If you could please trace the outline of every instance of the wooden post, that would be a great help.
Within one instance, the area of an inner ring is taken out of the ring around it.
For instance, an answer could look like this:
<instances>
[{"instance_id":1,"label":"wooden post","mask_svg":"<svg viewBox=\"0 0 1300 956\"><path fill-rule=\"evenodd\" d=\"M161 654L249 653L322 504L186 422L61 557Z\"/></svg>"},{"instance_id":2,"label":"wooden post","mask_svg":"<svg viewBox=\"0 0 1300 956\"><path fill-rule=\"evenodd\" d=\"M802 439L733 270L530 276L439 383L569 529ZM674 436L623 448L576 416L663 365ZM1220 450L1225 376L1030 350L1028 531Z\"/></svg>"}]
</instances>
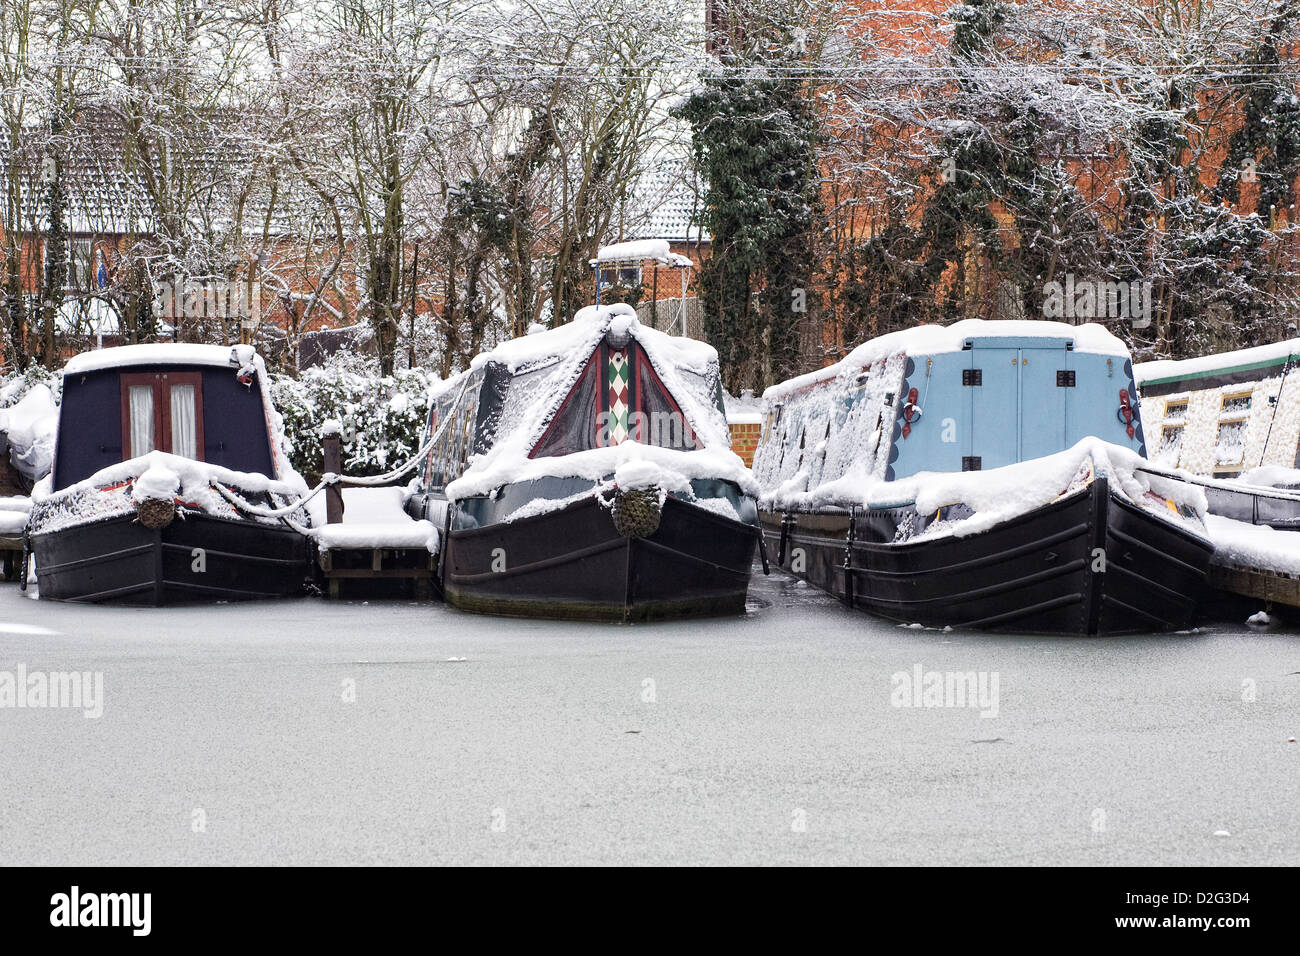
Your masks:
<instances>
[{"instance_id":1,"label":"wooden post","mask_svg":"<svg viewBox=\"0 0 1300 956\"><path fill-rule=\"evenodd\" d=\"M658 315L658 276L659 266L657 262L653 267L652 276L652 307L651 326L656 330L660 329Z\"/></svg>"},{"instance_id":2,"label":"wooden post","mask_svg":"<svg viewBox=\"0 0 1300 956\"><path fill-rule=\"evenodd\" d=\"M328 422L322 430L323 474L341 474L341 429L336 422ZM327 513L327 524L341 523L344 511L341 489L338 485L331 485L325 490Z\"/></svg>"},{"instance_id":3,"label":"wooden post","mask_svg":"<svg viewBox=\"0 0 1300 956\"><path fill-rule=\"evenodd\" d=\"M417 273L420 250L420 242L418 238L415 243L412 264L412 272L410 294L410 304L411 312L408 343L408 369L416 369L416 355L415 340L417 296Z\"/></svg>"}]
</instances>

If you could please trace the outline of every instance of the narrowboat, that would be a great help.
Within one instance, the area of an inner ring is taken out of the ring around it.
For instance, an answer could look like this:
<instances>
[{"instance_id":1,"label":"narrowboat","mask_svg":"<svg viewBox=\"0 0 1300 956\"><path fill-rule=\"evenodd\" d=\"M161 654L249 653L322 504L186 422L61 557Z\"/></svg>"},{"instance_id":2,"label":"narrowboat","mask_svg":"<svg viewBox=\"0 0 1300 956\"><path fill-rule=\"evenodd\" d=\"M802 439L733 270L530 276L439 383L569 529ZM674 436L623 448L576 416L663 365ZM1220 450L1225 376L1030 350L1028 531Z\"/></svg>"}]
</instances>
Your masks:
<instances>
[{"instance_id":1,"label":"narrowboat","mask_svg":"<svg viewBox=\"0 0 1300 956\"><path fill-rule=\"evenodd\" d=\"M965 320L949 326L923 326L870 340L831 367L780 384L766 391L763 435L754 463L763 531L777 564L853 606L902 623L1043 634L1094 635L1185 628L1193 619L1213 548L1205 536L1203 496L1197 488L1145 470L1145 438L1128 351L1122 342L1099 325L1071 326L1054 322Z\"/></svg>"},{"instance_id":2,"label":"narrowboat","mask_svg":"<svg viewBox=\"0 0 1300 956\"><path fill-rule=\"evenodd\" d=\"M759 533L751 474L730 448L716 352L704 344L641 326L629 305L584 308L567 324L511 340L476 358L469 370L439 385L431 404L424 443L432 444L412 483L407 512L444 530L438 570L446 602L461 609L506 615L630 621L743 612Z\"/></svg>"},{"instance_id":3,"label":"narrowboat","mask_svg":"<svg viewBox=\"0 0 1300 956\"><path fill-rule=\"evenodd\" d=\"M310 570L310 541L302 532L310 520L304 510L289 507L308 490L288 462L279 417L270 401L264 364L250 346L151 344L97 350L76 356L65 366L52 471L34 489L29 532L41 599L149 605L280 597L304 593Z\"/></svg>"},{"instance_id":4,"label":"narrowboat","mask_svg":"<svg viewBox=\"0 0 1300 956\"><path fill-rule=\"evenodd\" d=\"M1140 363L1134 369L1145 415L1151 423L1153 437L1151 458L1153 465L1178 472L1204 489L1210 514L1284 530L1300 529L1300 406L1300 376L1290 377L1300 360L1300 338L1187 360Z\"/></svg>"}]
</instances>

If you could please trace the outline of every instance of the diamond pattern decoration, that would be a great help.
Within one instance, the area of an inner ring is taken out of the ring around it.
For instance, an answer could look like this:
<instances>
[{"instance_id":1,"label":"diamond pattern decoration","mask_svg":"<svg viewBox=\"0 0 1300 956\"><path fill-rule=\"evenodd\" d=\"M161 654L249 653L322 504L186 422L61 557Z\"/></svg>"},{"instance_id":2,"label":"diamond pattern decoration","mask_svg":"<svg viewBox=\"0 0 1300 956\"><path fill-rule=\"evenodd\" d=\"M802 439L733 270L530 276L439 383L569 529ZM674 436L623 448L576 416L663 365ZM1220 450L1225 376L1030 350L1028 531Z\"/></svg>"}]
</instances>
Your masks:
<instances>
[{"instance_id":1,"label":"diamond pattern decoration","mask_svg":"<svg viewBox=\"0 0 1300 956\"><path fill-rule=\"evenodd\" d=\"M618 445L629 438L629 371L626 350L611 350L608 365L610 440L611 445Z\"/></svg>"}]
</instances>

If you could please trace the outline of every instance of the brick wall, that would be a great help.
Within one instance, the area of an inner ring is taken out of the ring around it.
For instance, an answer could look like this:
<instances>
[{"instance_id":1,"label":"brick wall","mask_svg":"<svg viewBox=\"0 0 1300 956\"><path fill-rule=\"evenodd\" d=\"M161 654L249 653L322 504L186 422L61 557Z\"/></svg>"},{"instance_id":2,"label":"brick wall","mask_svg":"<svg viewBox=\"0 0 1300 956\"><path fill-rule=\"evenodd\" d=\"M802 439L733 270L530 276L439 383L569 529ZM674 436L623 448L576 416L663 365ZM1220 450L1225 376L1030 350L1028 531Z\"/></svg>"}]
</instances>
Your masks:
<instances>
[{"instance_id":1,"label":"brick wall","mask_svg":"<svg viewBox=\"0 0 1300 956\"><path fill-rule=\"evenodd\" d=\"M754 455L758 445L761 434L761 423L731 423L729 427L732 449L744 462L747 467L752 467Z\"/></svg>"}]
</instances>

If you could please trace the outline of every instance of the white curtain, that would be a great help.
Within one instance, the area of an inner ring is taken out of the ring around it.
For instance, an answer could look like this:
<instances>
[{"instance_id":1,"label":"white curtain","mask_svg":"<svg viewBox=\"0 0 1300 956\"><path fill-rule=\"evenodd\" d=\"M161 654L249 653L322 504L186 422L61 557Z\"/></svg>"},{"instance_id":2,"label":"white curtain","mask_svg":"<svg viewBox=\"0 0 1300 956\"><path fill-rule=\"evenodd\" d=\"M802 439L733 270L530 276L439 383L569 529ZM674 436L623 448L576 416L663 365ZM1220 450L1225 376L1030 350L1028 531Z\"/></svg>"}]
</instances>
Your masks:
<instances>
[{"instance_id":1,"label":"white curtain","mask_svg":"<svg viewBox=\"0 0 1300 956\"><path fill-rule=\"evenodd\" d=\"M170 393L171 437L171 452L178 456L197 460L197 443L195 397L195 389L193 385L172 385Z\"/></svg>"},{"instance_id":2,"label":"white curtain","mask_svg":"<svg viewBox=\"0 0 1300 956\"><path fill-rule=\"evenodd\" d=\"M154 450L154 414L153 387L147 386L131 386L129 391L130 441L129 458L135 458Z\"/></svg>"}]
</instances>

